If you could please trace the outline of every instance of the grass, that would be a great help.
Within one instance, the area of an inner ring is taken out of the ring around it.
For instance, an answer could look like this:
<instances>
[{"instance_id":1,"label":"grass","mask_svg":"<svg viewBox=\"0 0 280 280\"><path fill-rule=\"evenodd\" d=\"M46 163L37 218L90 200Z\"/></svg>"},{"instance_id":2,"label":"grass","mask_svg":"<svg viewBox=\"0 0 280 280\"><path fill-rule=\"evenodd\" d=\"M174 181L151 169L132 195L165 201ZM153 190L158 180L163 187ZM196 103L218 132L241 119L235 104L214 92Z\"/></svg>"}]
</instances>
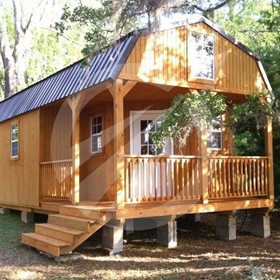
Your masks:
<instances>
[{"instance_id":1,"label":"grass","mask_svg":"<svg viewBox=\"0 0 280 280\"><path fill-rule=\"evenodd\" d=\"M33 231L34 225L20 222L20 213L0 215L0 280L49 279L63 280L106 279L152 279L157 280L190 279L194 280L203 279L220 279L225 280L238 279L280 279L280 216L275 215L272 219L273 233L271 238L265 239L253 237L246 233L239 235L237 239L230 242L220 241L215 239L213 228L202 224L185 224L185 222L178 222L178 248L170 250L162 247L155 242L156 236L156 230L140 231L126 237L125 250L121 255L103 256L100 244L100 235L90 239L75 251L82 255L82 259L66 263L58 263L33 249L19 243L20 233ZM255 278L257 272L261 272L261 278Z\"/></svg>"}]
</instances>

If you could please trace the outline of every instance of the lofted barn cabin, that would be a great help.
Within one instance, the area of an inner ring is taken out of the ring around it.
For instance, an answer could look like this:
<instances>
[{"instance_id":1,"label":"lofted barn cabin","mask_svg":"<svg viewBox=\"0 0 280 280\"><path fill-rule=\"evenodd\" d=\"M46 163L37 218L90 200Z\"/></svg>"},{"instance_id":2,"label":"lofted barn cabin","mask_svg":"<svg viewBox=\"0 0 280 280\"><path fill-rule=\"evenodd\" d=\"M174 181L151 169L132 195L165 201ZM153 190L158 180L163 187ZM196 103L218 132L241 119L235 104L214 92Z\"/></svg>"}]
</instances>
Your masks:
<instances>
[{"instance_id":1,"label":"lofted barn cabin","mask_svg":"<svg viewBox=\"0 0 280 280\"><path fill-rule=\"evenodd\" d=\"M162 150L154 148L151 137L158 127L163 110L170 107L172 99L177 95L204 89L210 89L235 102L242 102L247 94L271 89L267 76L258 57L244 46L207 19L203 17L190 20L187 24L154 33L144 30L130 33L106 50L93 57L88 67L82 67L80 61L31 86L0 103L0 204L3 213L9 209L22 210L22 220L31 221L34 212L48 214L48 223L35 225L35 233L22 234L23 243L57 256L69 253L103 226L103 246L115 253L123 250L123 226L143 218L155 218L158 226L158 243L172 248L177 244L176 219L180 214L217 213L216 236L228 240L236 238L235 214L237 210L245 209L251 211L252 233L258 236L268 237L270 232L268 211L274 206L272 139L271 119L267 119L265 138L266 156L234 156L234 135L225 126L213 131L192 132L183 151L171 139Z\"/></svg>"}]
</instances>

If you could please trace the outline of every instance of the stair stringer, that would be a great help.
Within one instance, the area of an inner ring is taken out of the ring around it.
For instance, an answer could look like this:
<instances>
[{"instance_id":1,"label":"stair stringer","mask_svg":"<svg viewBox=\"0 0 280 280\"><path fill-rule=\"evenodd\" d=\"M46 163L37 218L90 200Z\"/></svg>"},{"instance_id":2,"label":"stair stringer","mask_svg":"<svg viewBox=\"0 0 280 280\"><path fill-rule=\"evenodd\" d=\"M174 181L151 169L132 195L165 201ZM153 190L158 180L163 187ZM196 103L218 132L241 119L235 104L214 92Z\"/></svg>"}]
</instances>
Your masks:
<instances>
[{"instance_id":1,"label":"stair stringer","mask_svg":"<svg viewBox=\"0 0 280 280\"><path fill-rule=\"evenodd\" d=\"M71 252L80 245L101 228L105 225L111 220L113 216L112 213L105 213L102 218L95 223L89 226L89 228L88 232L86 232L77 237L76 238L74 244L73 244L70 246L65 247L61 249L61 251L60 255L73 253Z\"/></svg>"}]
</instances>

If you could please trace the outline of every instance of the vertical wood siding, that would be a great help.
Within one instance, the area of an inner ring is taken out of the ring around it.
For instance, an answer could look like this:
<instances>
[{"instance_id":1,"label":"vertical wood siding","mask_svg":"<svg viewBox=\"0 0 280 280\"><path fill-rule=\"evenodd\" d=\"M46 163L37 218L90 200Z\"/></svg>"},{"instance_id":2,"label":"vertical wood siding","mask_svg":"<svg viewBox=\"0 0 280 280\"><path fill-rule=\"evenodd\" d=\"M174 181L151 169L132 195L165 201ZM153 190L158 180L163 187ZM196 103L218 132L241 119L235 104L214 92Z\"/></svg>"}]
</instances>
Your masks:
<instances>
[{"instance_id":1,"label":"vertical wood siding","mask_svg":"<svg viewBox=\"0 0 280 280\"><path fill-rule=\"evenodd\" d=\"M0 166L0 203L11 205L35 207L39 206L39 110L37 110L32 112L22 115L20 119L14 119L0 124L0 153L1 157ZM10 154L11 153L10 146L10 126L18 121L19 126L19 159L11 159Z\"/></svg>"},{"instance_id":2,"label":"vertical wood siding","mask_svg":"<svg viewBox=\"0 0 280 280\"><path fill-rule=\"evenodd\" d=\"M72 120L71 110L67 103L63 103L62 107L46 107L41 109L41 162L45 162L63 160L67 160L72 158L71 149L71 133L72 127L71 118Z\"/></svg>"},{"instance_id":3,"label":"vertical wood siding","mask_svg":"<svg viewBox=\"0 0 280 280\"><path fill-rule=\"evenodd\" d=\"M80 171L81 179L80 195L81 201L104 201L113 200L115 196L113 185L113 157L113 130L112 126L113 120L113 103L105 102L103 103L96 103L90 104L82 111L81 118L81 169ZM98 115L102 115L103 119L103 142L104 148L101 153L91 154L91 118Z\"/></svg>"},{"instance_id":4,"label":"vertical wood siding","mask_svg":"<svg viewBox=\"0 0 280 280\"><path fill-rule=\"evenodd\" d=\"M199 23L187 27L180 27L140 37L131 53L120 74L120 78L169 85L189 87L200 89L205 89L210 88L218 91L243 94L260 91L265 89L265 84L255 58L250 55L239 48L227 39L204 23ZM192 31L198 32L215 36L215 81L199 79L195 80L191 78L190 56L192 51L189 40Z\"/></svg>"}]
</instances>

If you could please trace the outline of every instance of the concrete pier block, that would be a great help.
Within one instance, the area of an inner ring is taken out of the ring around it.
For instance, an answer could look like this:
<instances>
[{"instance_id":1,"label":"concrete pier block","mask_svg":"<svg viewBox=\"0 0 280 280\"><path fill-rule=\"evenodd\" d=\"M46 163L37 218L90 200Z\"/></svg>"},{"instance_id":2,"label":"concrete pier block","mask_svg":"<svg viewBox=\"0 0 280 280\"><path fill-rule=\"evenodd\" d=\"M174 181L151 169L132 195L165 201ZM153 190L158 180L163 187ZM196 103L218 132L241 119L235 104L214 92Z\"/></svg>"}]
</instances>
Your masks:
<instances>
[{"instance_id":1,"label":"concrete pier block","mask_svg":"<svg viewBox=\"0 0 280 280\"><path fill-rule=\"evenodd\" d=\"M30 212L28 212L22 211L21 214L21 221L25 223L34 223L34 213Z\"/></svg>"},{"instance_id":2,"label":"concrete pier block","mask_svg":"<svg viewBox=\"0 0 280 280\"><path fill-rule=\"evenodd\" d=\"M124 221L122 220L112 220L103 227L102 234L102 243L103 249L107 251L111 254L114 254L119 253L123 251L123 241Z\"/></svg>"},{"instance_id":3,"label":"concrete pier block","mask_svg":"<svg viewBox=\"0 0 280 280\"><path fill-rule=\"evenodd\" d=\"M223 240L227 240L227 241L236 239L236 216L234 212L221 212L216 215L216 231L215 233L217 238Z\"/></svg>"},{"instance_id":4,"label":"concrete pier block","mask_svg":"<svg viewBox=\"0 0 280 280\"><path fill-rule=\"evenodd\" d=\"M10 209L4 208L0 208L0 214L9 214L10 213Z\"/></svg>"},{"instance_id":5,"label":"concrete pier block","mask_svg":"<svg viewBox=\"0 0 280 280\"><path fill-rule=\"evenodd\" d=\"M177 246L177 223L174 217L163 217L165 218L160 218L158 219L157 236L157 240L159 244L165 247L172 248L178 247Z\"/></svg>"},{"instance_id":6,"label":"concrete pier block","mask_svg":"<svg viewBox=\"0 0 280 280\"><path fill-rule=\"evenodd\" d=\"M251 213L251 220L250 224L251 230L251 234L258 237L266 238L270 236L271 235L270 224L270 217L268 213L262 213L255 212Z\"/></svg>"}]
</instances>

